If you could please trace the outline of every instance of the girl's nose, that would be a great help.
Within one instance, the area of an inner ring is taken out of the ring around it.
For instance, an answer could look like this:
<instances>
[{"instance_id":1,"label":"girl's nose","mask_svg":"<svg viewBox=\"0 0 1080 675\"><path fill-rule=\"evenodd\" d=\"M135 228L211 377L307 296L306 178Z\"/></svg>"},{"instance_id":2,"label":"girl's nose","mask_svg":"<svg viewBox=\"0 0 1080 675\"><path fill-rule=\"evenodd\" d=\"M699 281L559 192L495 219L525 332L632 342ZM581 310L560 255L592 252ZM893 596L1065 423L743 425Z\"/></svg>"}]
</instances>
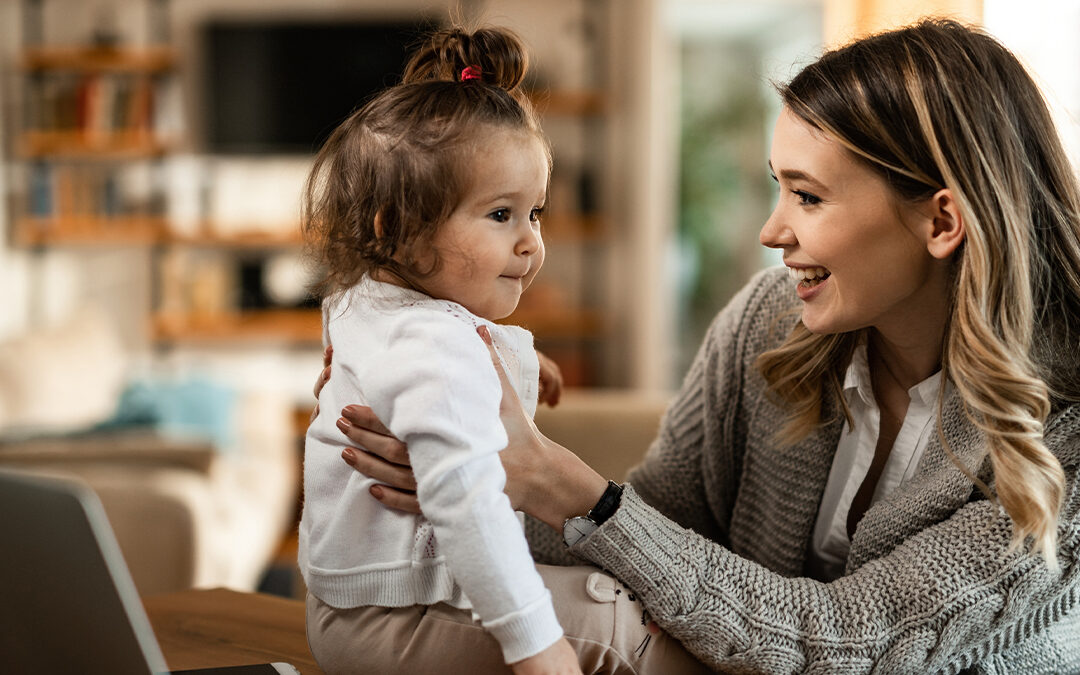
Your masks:
<instances>
[{"instance_id":1,"label":"girl's nose","mask_svg":"<svg viewBox=\"0 0 1080 675\"><path fill-rule=\"evenodd\" d=\"M525 225L525 231L519 239L515 247L515 253L519 255L533 255L539 248L541 239L539 231L530 225Z\"/></svg>"}]
</instances>

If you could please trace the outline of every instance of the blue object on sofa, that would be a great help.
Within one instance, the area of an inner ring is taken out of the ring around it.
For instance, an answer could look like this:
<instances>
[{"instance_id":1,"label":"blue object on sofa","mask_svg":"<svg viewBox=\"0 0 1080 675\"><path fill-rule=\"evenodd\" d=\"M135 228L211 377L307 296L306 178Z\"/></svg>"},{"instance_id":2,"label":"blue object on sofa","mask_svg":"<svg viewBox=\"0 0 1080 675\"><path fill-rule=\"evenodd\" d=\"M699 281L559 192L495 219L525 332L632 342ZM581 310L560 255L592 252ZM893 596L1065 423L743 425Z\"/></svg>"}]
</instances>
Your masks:
<instances>
[{"instance_id":1,"label":"blue object on sofa","mask_svg":"<svg viewBox=\"0 0 1080 675\"><path fill-rule=\"evenodd\" d=\"M95 427L95 431L112 430L134 427L151 427L162 434L184 437L196 437L210 440L220 452L229 452L235 448L236 432L233 422L236 393L230 388L203 377L194 376L180 380L142 380L131 382L121 394L115 414L110 419Z\"/></svg>"}]
</instances>

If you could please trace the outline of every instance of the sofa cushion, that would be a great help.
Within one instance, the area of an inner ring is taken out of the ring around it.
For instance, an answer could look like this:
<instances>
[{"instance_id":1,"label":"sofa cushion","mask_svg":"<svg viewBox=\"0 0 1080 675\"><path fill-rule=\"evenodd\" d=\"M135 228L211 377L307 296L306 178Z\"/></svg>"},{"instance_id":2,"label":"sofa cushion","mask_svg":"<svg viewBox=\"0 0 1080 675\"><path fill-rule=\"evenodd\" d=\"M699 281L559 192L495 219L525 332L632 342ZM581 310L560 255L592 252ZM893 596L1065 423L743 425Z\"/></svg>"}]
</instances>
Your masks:
<instances>
[{"instance_id":1,"label":"sofa cushion","mask_svg":"<svg viewBox=\"0 0 1080 675\"><path fill-rule=\"evenodd\" d=\"M0 433L55 433L83 429L101 422L112 415L125 381L127 364L119 337L106 316L99 312L86 310L55 326L32 331L0 344Z\"/></svg>"}]
</instances>

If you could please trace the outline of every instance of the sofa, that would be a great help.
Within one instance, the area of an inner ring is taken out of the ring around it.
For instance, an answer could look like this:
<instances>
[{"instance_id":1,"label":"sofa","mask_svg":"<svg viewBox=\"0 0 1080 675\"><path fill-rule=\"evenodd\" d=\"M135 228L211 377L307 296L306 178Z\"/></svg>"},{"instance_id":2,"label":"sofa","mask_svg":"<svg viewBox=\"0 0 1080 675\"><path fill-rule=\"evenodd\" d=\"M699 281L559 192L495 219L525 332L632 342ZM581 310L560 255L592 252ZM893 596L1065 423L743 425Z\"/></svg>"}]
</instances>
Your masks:
<instances>
[{"instance_id":1,"label":"sofa","mask_svg":"<svg viewBox=\"0 0 1080 675\"><path fill-rule=\"evenodd\" d=\"M299 463L292 403L286 397L258 392L236 392L229 407L227 448L212 434L186 432L175 425L110 423L131 384L131 361L105 314L92 312L0 342L0 467L82 479L99 495L140 594L145 595L197 587L224 587L247 591L254 590L292 524L298 507Z\"/></svg>"},{"instance_id":2,"label":"sofa","mask_svg":"<svg viewBox=\"0 0 1080 675\"><path fill-rule=\"evenodd\" d=\"M539 405L534 419L538 429L551 439L574 452L599 473L610 479L621 482L628 470L640 460L657 434L662 415L671 397L668 392L646 392L631 390L584 389L567 391L556 408Z\"/></svg>"}]
</instances>

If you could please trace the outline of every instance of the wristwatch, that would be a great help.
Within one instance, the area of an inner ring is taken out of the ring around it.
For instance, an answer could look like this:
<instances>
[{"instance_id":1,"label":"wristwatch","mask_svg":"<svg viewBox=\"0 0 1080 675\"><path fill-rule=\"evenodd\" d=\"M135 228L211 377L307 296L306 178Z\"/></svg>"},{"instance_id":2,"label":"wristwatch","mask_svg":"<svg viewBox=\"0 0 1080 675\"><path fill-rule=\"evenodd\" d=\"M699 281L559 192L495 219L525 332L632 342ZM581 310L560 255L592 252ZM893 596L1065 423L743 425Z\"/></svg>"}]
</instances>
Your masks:
<instances>
[{"instance_id":1,"label":"wristwatch","mask_svg":"<svg viewBox=\"0 0 1080 675\"><path fill-rule=\"evenodd\" d=\"M612 516L620 505L623 486L609 480L607 488L595 506L584 516L569 517L564 523L563 530L563 540L568 547L572 547L590 535Z\"/></svg>"}]
</instances>

